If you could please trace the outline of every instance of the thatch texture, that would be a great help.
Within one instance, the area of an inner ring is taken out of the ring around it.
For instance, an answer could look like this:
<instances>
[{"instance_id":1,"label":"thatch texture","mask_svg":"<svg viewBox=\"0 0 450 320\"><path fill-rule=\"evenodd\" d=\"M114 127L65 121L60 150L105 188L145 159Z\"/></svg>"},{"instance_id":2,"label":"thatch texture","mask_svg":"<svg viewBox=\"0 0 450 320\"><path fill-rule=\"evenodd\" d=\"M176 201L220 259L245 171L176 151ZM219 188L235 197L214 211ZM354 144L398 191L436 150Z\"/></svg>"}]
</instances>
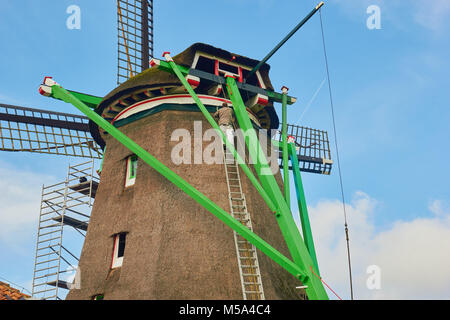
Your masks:
<instances>
[{"instance_id":1,"label":"thatch texture","mask_svg":"<svg viewBox=\"0 0 450 320\"><path fill-rule=\"evenodd\" d=\"M115 102L120 99L124 99L129 96L144 89L149 89L161 87L175 86L181 86L182 84L176 76L164 71L159 70L155 67L144 71L125 82L105 96L103 100L96 109L97 114L102 114L104 110L111 106ZM196 43L172 58L178 64L187 67L191 67L196 52L199 51L224 59L229 60L233 59L234 63L242 64L251 67L256 66L259 61L239 55L202 43ZM279 124L279 120L272 103L269 103L263 110L261 117L265 119L269 119L270 126L264 129L278 129ZM270 66L264 63L259 70L262 78L268 90L273 90L269 75ZM91 133L97 143L103 148L105 144L104 139L100 134L98 126L91 121L89 122ZM197 92L205 94L208 92Z\"/></svg>"},{"instance_id":2,"label":"thatch texture","mask_svg":"<svg viewBox=\"0 0 450 320\"><path fill-rule=\"evenodd\" d=\"M128 188L124 188L125 174L125 158L131 154L126 148L107 135L107 146L100 183L79 265L81 272L81 289L71 290L67 299L90 299L97 294L104 294L104 299L242 299L241 285L233 235L233 231L178 188L140 160L138 164L136 184ZM121 127L121 131L133 139L166 165L225 210L230 212L224 164L189 164L175 165L170 158L172 149L178 142L169 141L174 129L184 128L193 133L193 121L202 121L203 130L211 128L200 112L194 112L165 110ZM274 216L241 170L243 187L255 232L288 257L290 256ZM300 282L258 250L258 255L266 299L299 299L301 292L295 288ZM123 266L118 269L110 270L113 248L113 235L120 232L128 232L127 236ZM278 173L277 178L281 186L281 177ZM204 148L210 143L203 142Z\"/></svg>"}]
</instances>

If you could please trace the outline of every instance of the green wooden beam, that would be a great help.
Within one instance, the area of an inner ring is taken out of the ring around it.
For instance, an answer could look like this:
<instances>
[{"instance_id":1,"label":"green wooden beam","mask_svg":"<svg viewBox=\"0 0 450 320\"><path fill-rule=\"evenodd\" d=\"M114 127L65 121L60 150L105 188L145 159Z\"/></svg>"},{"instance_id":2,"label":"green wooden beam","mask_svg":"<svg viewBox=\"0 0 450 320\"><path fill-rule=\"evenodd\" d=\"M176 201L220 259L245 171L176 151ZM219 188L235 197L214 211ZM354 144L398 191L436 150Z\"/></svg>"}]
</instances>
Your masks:
<instances>
[{"instance_id":1,"label":"green wooden beam","mask_svg":"<svg viewBox=\"0 0 450 320\"><path fill-rule=\"evenodd\" d=\"M103 99L103 98L74 91L70 90L67 90L68 92L81 101L86 105L92 109L96 109L98 105ZM54 98L58 100L62 100L61 99L53 97Z\"/></svg>"},{"instance_id":2,"label":"green wooden beam","mask_svg":"<svg viewBox=\"0 0 450 320\"><path fill-rule=\"evenodd\" d=\"M192 69L183 66L177 65L179 70L184 77L190 74L191 75L196 76L202 79L218 83L219 84L226 84L226 80L223 76L218 76L200 70ZM281 93L279 93L248 84L244 83L237 83L239 89L255 94L259 93L268 96L269 100L281 103L283 98ZM152 61L152 67L156 67L160 70L174 74L173 70L170 66L169 62L153 58ZM287 104L290 105L294 104L297 100L295 97L287 96Z\"/></svg>"},{"instance_id":3,"label":"green wooden beam","mask_svg":"<svg viewBox=\"0 0 450 320\"><path fill-rule=\"evenodd\" d=\"M328 299L326 292L320 279L313 274L315 267L314 263L296 225L289 208L286 202L274 176L271 171L269 165L250 120L235 80L233 77L227 77L227 89L234 108L236 117L239 123L240 128L244 130L245 134L245 141L250 155L255 163L255 168L262 185L269 195L278 209L276 215L279 226L287 245L293 260L308 277L304 284L307 286L306 291L310 299Z\"/></svg>"},{"instance_id":4,"label":"green wooden beam","mask_svg":"<svg viewBox=\"0 0 450 320\"><path fill-rule=\"evenodd\" d=\"M262 197L266 202L270 209L275 213L276 209L272 201L267 193L263 188L259 182L245 162L240 156L233 144L231 144L228 140L220 127L213 118L190 85L184 77L183 68L175 64L172 59L168 53L166 53L167 58L169 61L167 62L173 73L177 76L193 99L207 120L210 124L216 131L216 132L231 152L238 163L253 185L257 190Z\"/></svg>"},{"instance_id":5,"label":"green wooden beam","mask_svg":"<svg viewBox=\"0 0 450 320\"><path fill-rule=\"evenodd\" d=\"M51 89L51 96L73 105L88 117L100 127L107 132L119 142L167 179L183 191L203 207L214 215L224 223L235 231L272 259L290 273L304 283L307 283L309 278L297 265L241 223L182 178L175 173L127 136L120 131L78 99L58 84L50 85Z\"/></svg>"},{"instance_id":6,"label":"green wooden beam","mask_svg":"<svg viewBox=\"0 0 450 320\"><path fill-rule=\"evenodd\" d=\"M283 86L282 90L283 94L282 101L282 152L283 174L284 190L285 200L290 210L290 198L289 175L289 160L287 140L287 106L286 108L287 100L287 87Z\"/></svg>"},{"instance_id":7,"label":"green wooden beam","mask_svg":"<svg viewBox=\"0 0 450 320\"><path fill-rule=\"evenodd\" d=\"M309 252L318 273L320 276L319 269L315 249L308 213L305 197L299 166L299 162L297 157L295 145L294 143L289 143L288 150L289 148L289 154L291 158L292 168L298 203L299 215L300 220L305 244Z\"/></svg>"}]
</instances>

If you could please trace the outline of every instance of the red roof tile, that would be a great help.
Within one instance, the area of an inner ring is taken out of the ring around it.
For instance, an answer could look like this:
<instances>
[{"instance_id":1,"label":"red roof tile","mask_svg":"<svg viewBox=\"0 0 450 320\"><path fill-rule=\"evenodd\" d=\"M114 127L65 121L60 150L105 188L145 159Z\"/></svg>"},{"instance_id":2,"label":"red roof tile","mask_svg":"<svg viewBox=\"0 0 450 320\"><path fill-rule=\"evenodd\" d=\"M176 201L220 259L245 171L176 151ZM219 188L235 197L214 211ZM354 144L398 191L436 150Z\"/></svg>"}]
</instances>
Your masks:
<instances>
[{"instance_id":1,"label":"red roof tile","mask_svg":"<svg viewBox=\"0 0 450 320\"><path fill-rule=\"evenodd\" d=\"M18 300L30 298L30 296L22 293L18 290L14 288L10 287L10 285L6 283L0 281L0 300Z\"/></svg>"}]
</instances>

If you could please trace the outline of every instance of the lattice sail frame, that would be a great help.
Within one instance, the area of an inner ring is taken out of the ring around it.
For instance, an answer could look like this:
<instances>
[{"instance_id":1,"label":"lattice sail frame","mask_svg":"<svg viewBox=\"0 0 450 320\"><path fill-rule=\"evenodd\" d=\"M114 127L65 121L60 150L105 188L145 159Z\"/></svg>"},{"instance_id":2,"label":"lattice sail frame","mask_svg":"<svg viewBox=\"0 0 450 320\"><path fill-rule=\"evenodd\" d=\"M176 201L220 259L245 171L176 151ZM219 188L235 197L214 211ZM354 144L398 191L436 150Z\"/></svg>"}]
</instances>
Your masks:
<instances>
[{"instance_id":1,"label":"lattice sail frame","mask_svg":"<svg viewBox=\"0 0 450 320\"><path fill-rule=\"evenodd\" d=\"M331 158L330 146L327 131L324 131L296 125L287 124L287 136L295 138L295 142L300 169L302 171L314 173L320 173L328 175L330 174L333 162ZM278 134L278 139L281 143L281 134ZM280 158L282 158L282 154L280 151ZM282 162L280 162L280 166L282 166Z\"/></svg>"},{"instance_id":2,"label":"lattice sail frame","mask_svg":"<svg viewBox=\"0 0 450 320\"><path fill-rule=\"evenodd\" d=\"M153 54L153 47L154 43L153 34L153 0L117 0L118 46L118 61L117 84L119 85L139 73L149 68L149 61Z\"/></svg>"},{"instance_id":3,"label":"lattice sail frame","mask_svg":"<svg viewBox=\"0 0 450 320\"><path fill-rule=\"evenodd\" d=\"M94 158L101 159L102 155L102 150L95 142L90 134L88 123L89 119L84 116L16 106L0 104L0 151L45 153L88 158Z\"/></svg>"}]
</instances>

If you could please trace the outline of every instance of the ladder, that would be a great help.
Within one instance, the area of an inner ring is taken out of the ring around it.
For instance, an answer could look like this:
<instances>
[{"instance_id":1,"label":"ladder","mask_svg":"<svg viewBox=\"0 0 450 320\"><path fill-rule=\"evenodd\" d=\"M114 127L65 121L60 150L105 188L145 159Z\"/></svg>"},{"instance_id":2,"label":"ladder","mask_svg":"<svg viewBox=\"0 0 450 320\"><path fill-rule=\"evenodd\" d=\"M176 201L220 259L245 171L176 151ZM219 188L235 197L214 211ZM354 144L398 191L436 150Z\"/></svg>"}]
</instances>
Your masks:
<instances>
[{"instance_id":1,"label":"ladder","mask_svg":"<svg viewBox=\"0 0 450 320\"><path fill-rule=\"evenodd\" d=\"M65 296L58 289L70 289L71 285L68 281L66 274L75 273L78 262L78 255L72 246L77 242L79 248L84 241L90 216L90 212L98 182L98 178L94 177L93 172L94 160L69 167L67 178L62 182L52 185L42 187L41 201L38 228L32 289L33 298L47 300L61 300ZM71 248L64 246L63 241L63 233L70 237ZM71 227L77 234L72 234L64 227ZM75 235L81 236L81 242Z\"/></svg>"},{"instance_id":2,"label":"ladder","mask_svg":"<svg viewBox=\"0 0 450 320\"><path fill-rule=\"evenodd\" d=\"M257 253L255 246L241 236L235 231L233 231L240 275L243 295L243 300L265 300ZM226 149L224 152L224 164L227 183L229 196L230 212L233 217L248 228L253 231L250 215L247 210L245 196L242 189L238 165L234 159L233 155Z\"/></svg>"}]
</instances>

